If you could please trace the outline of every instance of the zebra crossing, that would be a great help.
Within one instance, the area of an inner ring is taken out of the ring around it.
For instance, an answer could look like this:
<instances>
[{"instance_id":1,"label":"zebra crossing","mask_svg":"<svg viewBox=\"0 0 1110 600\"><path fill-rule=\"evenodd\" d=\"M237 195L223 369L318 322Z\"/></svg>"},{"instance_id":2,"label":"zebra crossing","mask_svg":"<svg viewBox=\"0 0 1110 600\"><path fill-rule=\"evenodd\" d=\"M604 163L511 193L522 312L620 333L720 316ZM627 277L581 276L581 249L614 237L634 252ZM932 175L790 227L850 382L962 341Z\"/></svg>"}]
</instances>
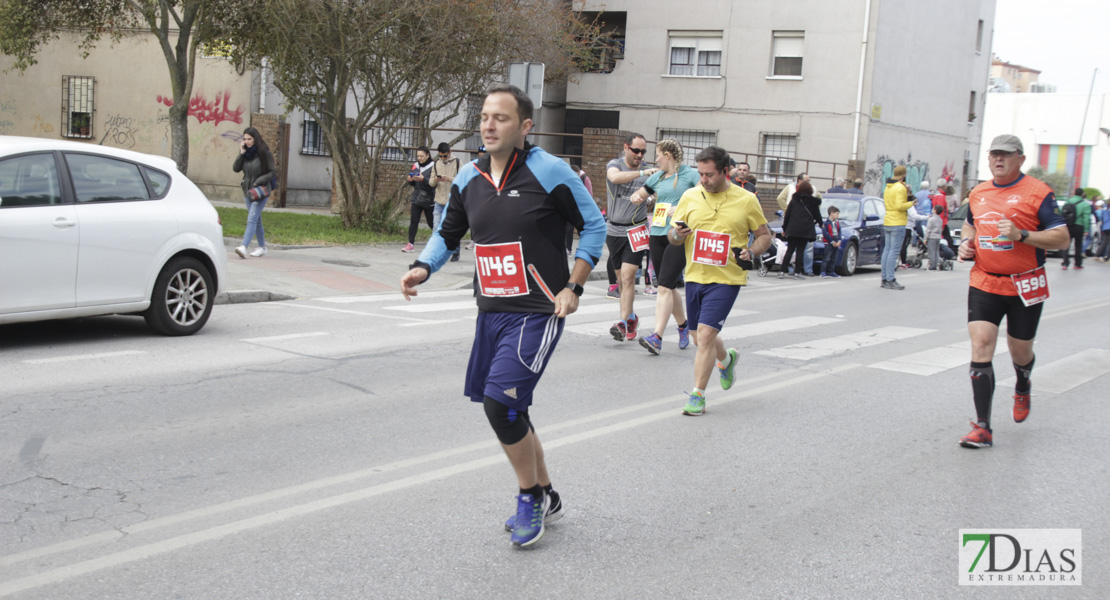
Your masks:
<instances>
[{"instance_id":1,"label":"zebra crossing","mask_svg":"<svg viewBox=\"0 0 1110 600\"><path fill-rule=\"evenodd\" d=\"M800 315L783 318L760 318L760 311L736 307L729 314L730 323L719 336L727 343L766 339L767 346L749 352L753 355L790 361L800 365L938 333L935 329L900 326L874 327L874 323L860 322L861 330L833 335L817 335L821 327L850 325L854 322L843 316ZM397 295L347 296L314 299L326 305L344 306L343 311L357 311L360 306L372 307L374 316L397 315L396 327L423 327L473 321L478 313L470 289L422 293L415 302L406 302ZM967 365L970 354L970 341L964 340L886 357L882 360L862 364L867 368L921 377L930 377ZM1063 392L1110 372L1110 350L1086 349L1064 358L1037 367L1037 390L1048 392ZM609 340L608 330L617 313L617 303L594 290L589 290L581 297L579 309L568 319L564 334ZM641 304L640 331L649 333L654 327L653 301ZM793 334L792 340L808 333L812 336L803 340L777 345L779 334ZM672 320L663 340L676 345L678 336ZM1000 339L995 356L1005 356L1007 351L1004 339ZM998 386L1012 386L1013 380L1002 380Z\"/></svg>"}]
</instances>

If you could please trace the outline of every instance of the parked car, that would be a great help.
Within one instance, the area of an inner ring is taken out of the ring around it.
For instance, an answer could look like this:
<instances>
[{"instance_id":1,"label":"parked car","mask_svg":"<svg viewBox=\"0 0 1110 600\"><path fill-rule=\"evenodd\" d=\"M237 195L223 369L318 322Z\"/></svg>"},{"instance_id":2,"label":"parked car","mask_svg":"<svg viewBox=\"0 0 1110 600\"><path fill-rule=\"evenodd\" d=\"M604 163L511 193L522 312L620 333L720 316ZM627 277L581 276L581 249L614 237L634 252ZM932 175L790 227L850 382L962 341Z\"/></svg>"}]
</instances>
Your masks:
<instances>
[{"instance_id":1,"label":"parked car","mask_svg":"<svg viewBox=\"0 0 1110 600\"><path fill-rule=\"evenodd\" d=\"M0 136L0 324L112 314L142 314L152 330L165 335L192 335L206 324L225 273L227 256L218 215L202 192L167 158L79 142Z\"/></svg>"},{"instance_id":2,"label":"parked car","mask_svg":"<svg viewBox=\"0 0 1110 600\"><path fill-rule=\"evenodd\" d=\"M825 194L822 199L820 212L827 219L828 206L835 206L839 209L842 232L846 245L840 255L840 262L836 266L836 272L845 276L851 276L859 266L880 265L883 240L882 220L885 213L885 205L881 198L848 194ZM824 243L820 232L821 224L817 224L817 240L814 245L814 272L820 270L824 255ZM782 234L781 214L778 219L768 224L775 235Z\"/></svg>"}]
</instances>

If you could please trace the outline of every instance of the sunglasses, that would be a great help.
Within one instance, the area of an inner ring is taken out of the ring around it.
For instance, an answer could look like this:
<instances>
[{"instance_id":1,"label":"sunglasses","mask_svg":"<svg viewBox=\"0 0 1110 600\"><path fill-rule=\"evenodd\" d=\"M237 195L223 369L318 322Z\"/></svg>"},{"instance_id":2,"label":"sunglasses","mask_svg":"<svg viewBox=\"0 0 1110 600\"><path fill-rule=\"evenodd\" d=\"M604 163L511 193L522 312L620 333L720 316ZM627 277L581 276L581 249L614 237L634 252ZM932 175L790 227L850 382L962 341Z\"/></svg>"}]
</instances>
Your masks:
<instances>
[{"instance_id":1,"label":"sunglasses","mask_svg":"<svg viewBox=\"0 0 1110 600\"><path fill-rule=\"evenodd\" d=\"M629 147L628 150L638 155L642 155L646 153L646 149L640 149Z\"/></svg>"}]
</instances>

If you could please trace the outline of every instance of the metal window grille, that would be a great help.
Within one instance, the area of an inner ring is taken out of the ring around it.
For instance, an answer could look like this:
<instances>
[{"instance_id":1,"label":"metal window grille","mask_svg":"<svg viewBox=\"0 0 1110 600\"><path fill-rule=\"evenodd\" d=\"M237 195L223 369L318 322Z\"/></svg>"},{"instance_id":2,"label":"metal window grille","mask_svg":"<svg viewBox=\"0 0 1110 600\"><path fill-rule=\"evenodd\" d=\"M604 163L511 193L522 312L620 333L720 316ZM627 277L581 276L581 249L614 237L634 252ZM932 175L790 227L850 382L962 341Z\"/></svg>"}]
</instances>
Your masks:
<instances>
[{"instance_id":1,"label":"metal window grille","mask_svg":"<svg viewBox=\"0 0 1110 600\"><path fill-rule=\"evenodd\" d=\"M804 31L773 31L773 53L772 76L802 76L804 41Z\"/></svg>"},{"instance_id":2,"label":"metal window grille","mask_svg":"<svg viewBox=\"0 0 1110 600\"><path fill-rule=\"evenodd\" d=\"M422 111L418 108L405 111L400 128L396 130L388 140L383 148L382 159L387 160L398 160L411 161L415 160L415 149L418 133L417 127L420 122Z\"/></svg>"},{"instance_id":3,"label":"metal window grille","mask_svg":"<svg viewBox=\"0 0 1110 600\"><path fill-rule=\"evenodd\" d=\"M331 154L324 139L319 123L310 115L309 111L303 111L302 134L302 140L301 155L330 156ZM310 108L313 112L319 112L320 100L317 98L312 101Z\"/></svg>"},{"instance_id":4,"label":"metal window grille","mask_svg":"<svg viewBox=\"0 0 1110 600\"><path fill-rule=\"evenodd\" d=\"M763 170L768 180L778 183L788 183L793 180L795 172L795 163L798 134L786 133L761 133L761 151L763 163Z\"/></svg>"},{"instance_id":5,"label":"metal window grille","mask_svg":"<svg viewBox=\"0 0 1110 600\"><path fill-rule=\"evenodd\" d=\"M695 155L705 148L716 144L717 133L713 131L677 129L659 129L657 140L674 139L683 147L683 162L691 166L696 166Z\"/></svg>"},{"instance_id":6,"label":"metal window grille","mask_svg":"<svg viewBox=\"0 0 1110 600\"><path fill-rule=\"evenodd\" d=\"M62 76L61 130L63 137L86 139L93 139L93 119L95 112L94 96L95 80L92 76Z\"/></svg>"}]
</instances>

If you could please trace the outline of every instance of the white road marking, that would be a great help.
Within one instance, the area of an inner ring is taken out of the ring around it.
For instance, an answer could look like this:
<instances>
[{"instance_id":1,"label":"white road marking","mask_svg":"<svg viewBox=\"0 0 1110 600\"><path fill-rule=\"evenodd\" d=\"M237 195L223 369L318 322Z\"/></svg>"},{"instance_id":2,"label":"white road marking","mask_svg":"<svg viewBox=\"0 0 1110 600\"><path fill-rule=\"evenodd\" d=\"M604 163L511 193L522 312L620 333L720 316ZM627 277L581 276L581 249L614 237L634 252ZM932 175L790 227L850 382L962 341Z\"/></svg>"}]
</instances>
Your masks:
<instances>
[{"instance_id":1,"label":"white road marking","mask_svg":"<svg viewBox=\"0 0 1110 600\"><path fill-rule=\"evenodd\" d=\"M418 313L441 312L456 310L476 310L477 308L474 300L440 303L421 303L418 296L414 301L403 305L389 306L383 308L390 310L413 313Z\"/></svg>"},{"instance_id":2,"label":"white road marking","mask_svg":"<svg viewBox=\"0 0 1110 600\"><path fill-rule=\"evenodd\" d=\"M0 583L0 598L48 585L246 531L399 490L469 472L506 461L505 457L493 441L485 441L381 466L370 468L188 512L143 522L117 530L108 531L0 558L0 567L72 550L93 544L110 542L145 531L359 479L384 472L410 468L423 463L433 463L476 450L491 450L494 454L459 464L262 514L48 570L40 573ZM665 404L670 406L666 410L554 439L545 439L545 448L553 449L668 418L682 418L678 409L681 400L672 396L539 429L546 434L559 428ZM833 369L814 372L786 379L775 373L745 381L749 389L715 396L712 403L714 407L740 400L760 397L776 390L838 374L856 368L860 365L844 365ZM758 387L750 386L763 379L773 379L773 383Z\"/></svg>"},{"instance_id":3,"label":"white road marking","mask_svg":"<svg viewBox=\"0 0 1110 600\"><path fill-rule=\"evenodd\" d=\"M396 315L384 314L317 306L292 302L267 302L263 303L258 303L257 306L275 309L285 309L291 307L308 309L370 317L374 317L428 323L433 322L426 319Z\"/></svg>"},{"instance_id":4,"label":"white road marking","mask_svg":"<svg viewBox=\"0 0 1110 600\"><path fill-rule=\"evenodd\" d=\"M457 319L448 319L432 321L428 321L404 323L398 324L397 327L412 327L447 324L464 320L465 319L459 318Z\"/></svg>"},{"instance_id":5,"label":"white road marking","mask_svg":"<svg viewBox=\"0 0 1110 600\"><path fill-rule=\"evenodd\" d=\"M812 316L799 316L789 318L764 321L737 323L730 324L726 322L725 328L718 337L723 340L732 340L762 336L770 334L796 330L844 321L843 319ZM677 340L677 334L670 336ZM731 318L735 313L730 313Z\"/></svg>"},{"instance_id":6,"label":"white road marking","mask_svg":"<svg viewBox=\"0 0 1110 600\"><path fill-rule=\"evenodd\" d=\"M755 352L755 354L799 360L810 360L840 353L926 334L936 330L894 326L889 326L882 328L811 341L769 350Z\"/></svg>"},{"instance_id":7,"label":"white road marking","mask_svg":"<svg viewBox=\"0 0 1110 600\"><path fill-rule=\"evenodd\" d=\"M21 361L26 364L47 364L76 361L118 357L123 356L145 354L145 351L119 351L117 352L110 352L57 357L42 359L33 359Z\"/></svg>"},{"instance_id":8,"label":"white road marking","mask_svg":"<svg viewBox=\"0 0 1110 600\"><path fill-rule=\"evenodd\" d=\"M314 300L331 303L342 304L365 303L392 301L396 301L399 296L399 292L385 293L373 295L328 297L314 298ZM420 292L418 298L425 298L471 296L474 291L467 289L461 290L452 290Z\"/></svg>"},{"instance_id":9,"label":"white road marking","mask_svg":"<svg viewBox=\"0 0 1110 600\"><path fill-rule=\"evenodd\" d=\"M331 335L327 332L305 332L307 333L290 334L275 336L241 339L242 342L255 343L264 343L302 338Z\"/></svg>"},{"instance_id":10,"label":"white road marking","mask_svg":"<svg viewBox=\"0 0 1110 600\"><path fill-rule=\"evenodd\" d=\"M968 365L971 359L971 349L970 340L919 352L868 365L871 368L924 376L930 376L960 366ZM995 356L1007 354L1008 350L1005 345L1004 337L996 347Z\"/></svg>"},{"instance_id":11,"label":"white road marking","mask_svg":"<svg viewBox=\"0 0 1110 600\"><path fill-rule=\"evenodd\" d=\"M1097 378L1110 373L1110 351L1096 348L1088 349L1044 365L1035 365L1031 380L1034 392L1042 392L1063 393ZM1016 382L1016 376L997 382L998 389L1013 388Z\"/></svg>"}]
</instances>

